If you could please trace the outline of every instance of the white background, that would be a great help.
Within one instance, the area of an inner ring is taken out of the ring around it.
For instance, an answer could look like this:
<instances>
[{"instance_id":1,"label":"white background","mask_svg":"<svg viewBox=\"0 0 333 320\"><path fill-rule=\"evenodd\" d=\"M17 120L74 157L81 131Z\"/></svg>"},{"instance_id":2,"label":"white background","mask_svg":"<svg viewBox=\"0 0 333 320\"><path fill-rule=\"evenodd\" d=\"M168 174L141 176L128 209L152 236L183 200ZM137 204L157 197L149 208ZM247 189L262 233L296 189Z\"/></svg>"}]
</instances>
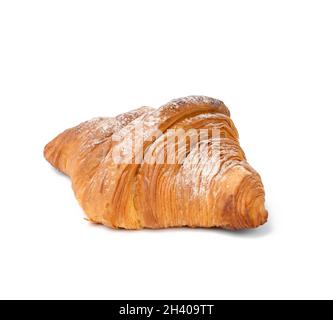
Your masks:
<instances>
[{"instance_id":1,"label":"white background","mask_svg":"<svg viewBox=\"0 0 333 320\"><path fill-rule=\"evenodd\" d=\"M1 162L0 251L0 298L20 298L165 299L169 298L210 299L333 298L333 259L332 254L333 232L332 184L333 36L333 1L269 1L157 0L87 1L9 1L0 1L0 116ZM64 129L96 116L112 116L143 105L158 107L171 99L192 94L202 94L222 99L229 107L241 137L241 143L251 164L259 171L265 184L270 222L259 230L233 233L219 230L114 231L88 224L74 197L69 180L52 169L43 158L43 146Z\"/></svg>"}]
</instances>

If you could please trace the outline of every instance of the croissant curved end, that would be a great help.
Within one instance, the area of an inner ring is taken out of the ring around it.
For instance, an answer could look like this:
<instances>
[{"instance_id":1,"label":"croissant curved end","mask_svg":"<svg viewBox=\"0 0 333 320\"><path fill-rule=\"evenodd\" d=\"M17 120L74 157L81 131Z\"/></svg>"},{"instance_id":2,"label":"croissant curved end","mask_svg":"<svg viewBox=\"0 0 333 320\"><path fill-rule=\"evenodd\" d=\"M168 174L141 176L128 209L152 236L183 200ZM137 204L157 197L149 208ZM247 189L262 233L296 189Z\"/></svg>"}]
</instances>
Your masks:
<instances>
[{"instance_id":1,"label":"croissant curved end","mask_svg":"<svg viewBox=\"0 0 333 320\"><path fill-rule=\"evenodd\" d=\"M268 212L265 208L265 201L264 196L260 196L255 199L252 205L249 209L249 214L251 223L250 228L255 228L260 226L264 224L268 221Z\"/></svg>"},{"instance_id":2,"label":"croissant curved end","mask_svg":"<svg viewBox=\"0 0 333 320\"><path fill-rule=\"evenodd\" d=\"M226 223L225 228L233 230L238 230L256 228L266 223L268 219L268 213L265 207L265 194L263 185L260 177L256 171L246 163L239 163L225 173L225 177L222 182L221 187L223 191L221 201L224 204L222 208L222 220Z\"/></svg>"},{"instance_id":3,"label":"croissant curved end","mask_svg":"<svg viewBox=\"0 0 333 320\"><path fill-rule=\"evenodd\" d=\"M260 226L266 223L268 219L268 212L265 207L265 197L264 188L262 184L261 180L258 174L252 174L251 178L252 178L247 190L247 200L249 223L249 228L255 228Z\"/></svg>"}]
</instances>

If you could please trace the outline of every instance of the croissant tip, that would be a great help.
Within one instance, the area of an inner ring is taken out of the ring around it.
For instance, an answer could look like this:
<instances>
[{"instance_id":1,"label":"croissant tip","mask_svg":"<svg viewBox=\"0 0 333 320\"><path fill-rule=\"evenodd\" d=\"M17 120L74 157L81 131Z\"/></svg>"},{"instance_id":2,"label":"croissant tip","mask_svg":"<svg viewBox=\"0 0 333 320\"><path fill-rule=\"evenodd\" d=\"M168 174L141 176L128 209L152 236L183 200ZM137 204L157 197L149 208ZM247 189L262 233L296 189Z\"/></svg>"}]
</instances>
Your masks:
<instances>
[{"instance_id":1,"label":"croissant tip","mask_svg":"<svg viewBox=\"0 0 333 320\"><path fill-rule=\"evenodd\" d=\"M50 162L50 156L52 152L52 147L51 143L49 143L46 145L45 146L43 150L43 155L45 159L49 162Z\"/></svg>"},{"instance_id":2,"label":"croissant tip","mask_svg":"<svg viewBox=\"0 0 333 320\"><path fill-rule=\"evenodd\" d=\"M268 219L268 212L265 207L264 200L263 198L258 198L253 204L249 211L250 211L251 223L251 227L253 228L257 228L267 223Z\"/></svg>"}]
</instances>

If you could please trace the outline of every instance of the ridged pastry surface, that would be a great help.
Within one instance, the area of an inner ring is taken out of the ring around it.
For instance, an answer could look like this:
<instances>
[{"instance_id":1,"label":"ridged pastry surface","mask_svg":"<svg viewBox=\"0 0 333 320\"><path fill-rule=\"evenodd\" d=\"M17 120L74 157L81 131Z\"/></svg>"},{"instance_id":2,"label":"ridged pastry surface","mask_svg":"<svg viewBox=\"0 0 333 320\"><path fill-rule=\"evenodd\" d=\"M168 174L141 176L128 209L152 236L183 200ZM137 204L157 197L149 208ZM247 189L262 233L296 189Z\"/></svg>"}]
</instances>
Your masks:
<instances>
[{"instance_id":1,"label":"ridged pastry surface","mask_svg":"<svg viewBox=\"0 0 333 320\"><path fill-rule=\"evenodd\" d=\"M248 163L244 153L239 144L238 132L230 117L229 109L220 100L199 96L192 96L171 101L158 109L143 107L114 118L97 118L65 131L48 144L45 148L45 157L56 168L70 176L76 197L90 220L114 228L134 229L151 228L155 229L173 227L215 227L235 230L259 227L267 221L268 214L265 208L265 196L264 189L260 176Z\"/></svg>"}]
</instances>

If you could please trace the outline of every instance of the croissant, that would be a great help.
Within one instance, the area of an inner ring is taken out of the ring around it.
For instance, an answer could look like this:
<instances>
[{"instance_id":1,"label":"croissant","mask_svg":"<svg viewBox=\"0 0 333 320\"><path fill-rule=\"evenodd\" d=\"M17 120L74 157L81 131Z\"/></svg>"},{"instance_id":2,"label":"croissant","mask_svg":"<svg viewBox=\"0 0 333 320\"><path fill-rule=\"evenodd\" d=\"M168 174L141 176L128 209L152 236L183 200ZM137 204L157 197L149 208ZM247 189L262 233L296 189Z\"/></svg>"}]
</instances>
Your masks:
<instances>
[{"instance_id":1,"label":"croissant","mask_svg":"<svg viewBox=\"0 0 333 320\"><path fill-rule=\"evenodd\" d=\"M233 230L255 228L265 223L269 217L265 207L265 197L264 188L259 174L249 165L239 144L238 132L231 119L229 110L222 101L202 96L192 96L171 101L158 109L143 107L113 118L96 118L64 132L57 137L46 146L44 152L45 158L56 168L70 177L76 197L91 222L105 225L112 228L135 229L149 228L154 229L173 227L215 227Z\"/></svg>"}]
</instances>

